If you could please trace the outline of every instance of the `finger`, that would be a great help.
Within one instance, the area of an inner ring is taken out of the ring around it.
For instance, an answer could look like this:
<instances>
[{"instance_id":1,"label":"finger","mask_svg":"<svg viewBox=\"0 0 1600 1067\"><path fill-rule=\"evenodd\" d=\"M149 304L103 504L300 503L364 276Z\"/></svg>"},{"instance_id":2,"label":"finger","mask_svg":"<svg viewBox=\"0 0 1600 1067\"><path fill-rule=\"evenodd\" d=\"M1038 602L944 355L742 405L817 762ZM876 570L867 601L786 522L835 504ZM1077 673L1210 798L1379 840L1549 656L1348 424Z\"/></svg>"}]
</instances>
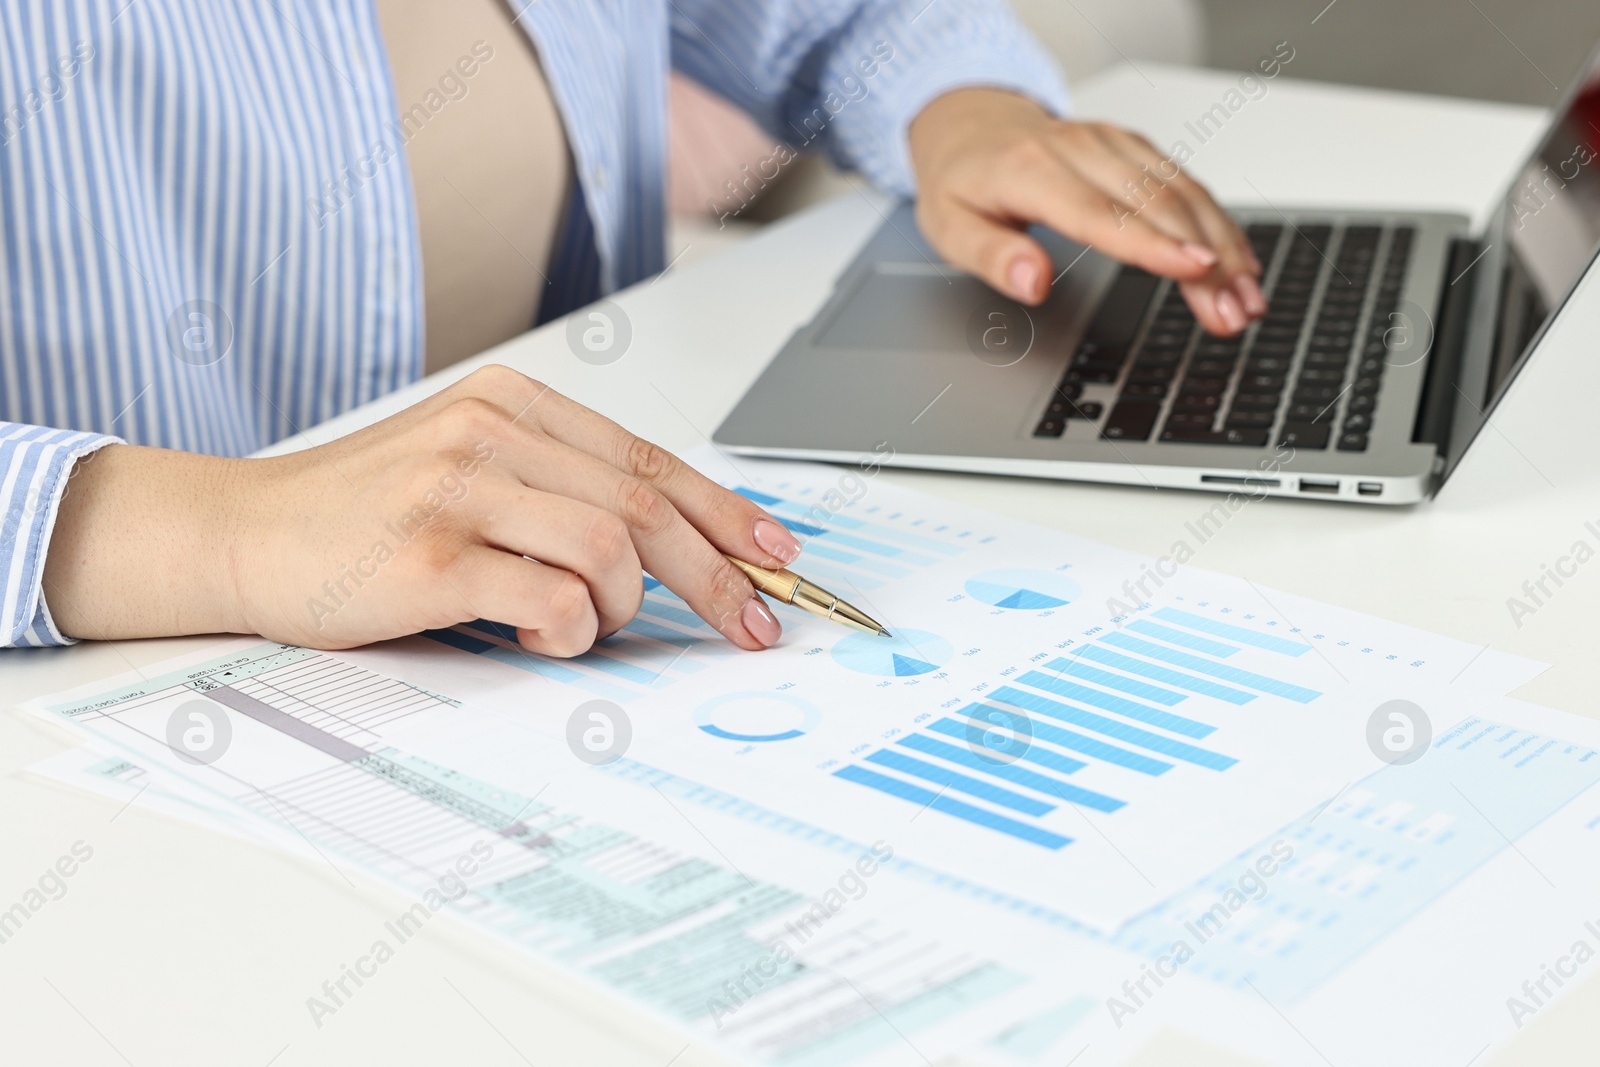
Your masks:
<instances>
[{"instance_id":1,"label":"finger","mask_svg":"<svg viewBox=\"0 0 1600 1067\"><path fill-rule=\"evenodd\" d=\"M1175 201L1182 204L1191 226L1198 228L1201 241L1218 254L1219 262L1213 273L1217 276L1211 292L1214 301L1223 287L1229 287L1247 316L1254 319L1265 313L1266 301L1258 281L1262 268L1244 232L1208 191L1168 158L1164 157L1143 137L1121 128L1108 127L1103 130L1104 136L1139 167L1144 183L1141 188L1157 187L1156 201Z\"/></svg>"},{"instance_id":2,"label":"finger","mask_svg":"<svg viewBox=\"0 0 1600 1067\"><path fill-rule=\"evenodd\" d=\"M1215 252L1223 251L1210 246L1206 232L1185 198L1158 171L1160 158L1136 153L1135 136L1115 127L1085 124L1058 128L1062 132L1051 145L1064 164L1104 193L1165 232L1181 240L1203 245Z\"/></svg>"},{"instance_id":3,"label":"finger","mask_svg":"<svg viewBox=\"0 0 1600 1067\"><path fill-rule=\"evenodd\" d=\"M570 572L484 545L471 545L458 556L450 583L472 611L481 617L515 627L520 644L527 650L564 658L579 655L593 646L599 632L598 616L585 581Z\"/></svg>"},{"instance_id":4,"label":"finger","mask_svg":"<svg viewBox=\"0 0 1600 1067\"><path fill-rule=\"evenodd\" d=\"M612 512L626 528L641 565L687 603L698 614L736 645L753 650L768 647L781 636L781 626L746 578L723 554L727 549L709 542L707 532L693 523L657 485L545 432L529 432L521 447L509 451L507 461L526 484ZM704 519L708 525L745 530L744 539L753 543L751 514L766 515L745 499L709 483L717 493L733 499L725 504L736 517L714 516ZM663 484L682 495L685 487L658 473ZM739 558L768 559L769 553L757 550ZM606 426L591 427L579 426L579 432L606 432ZM606 446L591 438L590 444L604 452ZM782 531L798 551L798 544L786 530Z\"/></svg>"},{"instance_id":5,"label":"finger","mask_svg":"<svg viewBox=\"0 0 1600 1067\"><path fill-rule=\"evenodd\" d=\"M953 266L978 276L995 289L1025 304L1038 305L1048 294L1051 283L1052 262L1044 247L1013 225L997 222L959 201L946 200L938 204L918 203L919 227Z\"/></svg>"},{"instance_id":6,"label":"finger","mask_svg":"<svg viewBox=\"0 0 1600 1067\"><path fill-rule=\"evenodd\" d=\"M1040 222L1071 239L1159 275L1182 280L1202 278L1217 262L1216 254L1203 246L1179 239L1161 230L1084 178L1053 153L1043 152L1040 161L998 178L989 191L992 203L972 205L997 222Z\"/></svg>"},{"instance_id":7,"label":"finger","mask_svg":"<svg viewBox=\"0 0 1600 1067\"><path fill-rule=\"evenodd\" d=\"M590 455L657 490L717 549L769 568L786 565L799 556L803 546L783 524L752 501L715 483L667 450L635 436L611 420L552 390L538 404L540 428L554 439Z\"/></svg>"},{"instance_id":8,"label":"finger","mask_svg":"<svg viewBox=\"0 0 1600 1067\"><path fill-rule=\"evenodd\" d=\"M626 524L614 513L571 497L530 488L509 478L472 497L468 513L475 530L488 544L575 574L585 582L597 615L600 635L609 636L632 620L641 604L643 592L641 565Z\"/></svg>"}]
</instances>

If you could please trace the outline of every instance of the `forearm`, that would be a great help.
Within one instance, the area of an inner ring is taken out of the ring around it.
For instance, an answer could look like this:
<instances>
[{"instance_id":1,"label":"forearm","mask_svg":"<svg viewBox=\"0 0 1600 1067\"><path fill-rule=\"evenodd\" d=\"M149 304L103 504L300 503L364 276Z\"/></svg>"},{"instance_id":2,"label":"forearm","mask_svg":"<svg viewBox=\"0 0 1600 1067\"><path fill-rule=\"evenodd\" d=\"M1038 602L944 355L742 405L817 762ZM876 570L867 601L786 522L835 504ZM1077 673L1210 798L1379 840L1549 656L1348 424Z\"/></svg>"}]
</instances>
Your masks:
<instances>
[{"instance_id":1,"label":"forearm","mask_svg":"<svg viewBox=\"0 0 1600 1067\"><path fill-rule=\"evenodd\" d=\"M59 506L46 558L43 580L44 597L59 630L66 636L83 639L110 639L220 632L244 632L230 552L241 520L232 502L235 488L251 462L125 445L111 445L80 461Z\"/></svg>"}]
</instances>

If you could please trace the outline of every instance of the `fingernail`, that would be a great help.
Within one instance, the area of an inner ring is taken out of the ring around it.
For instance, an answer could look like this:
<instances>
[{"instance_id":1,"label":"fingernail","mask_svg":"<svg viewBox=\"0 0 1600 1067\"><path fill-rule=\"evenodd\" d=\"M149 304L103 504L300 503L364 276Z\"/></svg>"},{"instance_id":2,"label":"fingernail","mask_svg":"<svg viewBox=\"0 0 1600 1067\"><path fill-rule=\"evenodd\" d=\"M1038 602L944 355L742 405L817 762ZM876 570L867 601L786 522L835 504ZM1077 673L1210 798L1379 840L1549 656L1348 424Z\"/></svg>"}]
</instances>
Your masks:
<instances>
[{"instance_id":1,"label":"fingernail","mask_svg":"<svg viewBox=\"0 0 1600 1067\"><path fill-rule=\"evenodd\" d=\"M741 620L746 630L761 644L770 647L781 637L781 625L758 595L746 603L741 613Z\"/></svg>"},{"instance_id":2,"label":"fingernail","mask_svg":"<svg viewBox=\"0 0 1600 1067\"><path fill-rule=\"evenodd\" d=\"M1254 278L1248 275L1241 275L1236 279L1234 287L1238 294L1245 310L1251 317L1258 317L1267 311L1267 301L1259 285Z\"/></svg>"},{"instance_id":3,"label":"fingernail","mask_svg":"<svg viewBox=\"0 0 1600 1067\"><path fill-rule=\"evenodd\" d=\"M1209 248L1192 242L1183 242L1181 246L1183 251L1191 258L1201 265L1207 267L1214 266L1218 261L1218 255Z\"/></svg>"},{"instance_id":4,"label":"fingernail","mask_svg":"<svg viewBox=\"0 0 1600 1067\"><path fill-rule=\"evenodd\" d=\"M1247 321L1236 297L1229 290L1221 290L1215 298L1215 307L1218 315L1231 332L1237 332L1243 329Z\"/></svg>"},{"instance_id":5,"label":"fingernail","mask_svg":"<svg viewBox=\"0 0 1600 1067\"><path fill-rule=\"evenodd\" d=\"M753 528L753 538L760 548L785 565L798 557L802 550L802 546L792 534L780 524L768 518L762 517L755 520Z\"/></svg>"},{"instance_id":6,"label":"fingernail","mask_svg":"<svg viewBox=\"0 0 1600 1067\"><path fill-rule=\"evenodd\" d=\"M1008 271L1008 281L1013 295L1020 300L1030 301L1036 298L1039 276L1037 264L1030 257L1022 256L1014 260Z\"/></svg>"}]
</instances>

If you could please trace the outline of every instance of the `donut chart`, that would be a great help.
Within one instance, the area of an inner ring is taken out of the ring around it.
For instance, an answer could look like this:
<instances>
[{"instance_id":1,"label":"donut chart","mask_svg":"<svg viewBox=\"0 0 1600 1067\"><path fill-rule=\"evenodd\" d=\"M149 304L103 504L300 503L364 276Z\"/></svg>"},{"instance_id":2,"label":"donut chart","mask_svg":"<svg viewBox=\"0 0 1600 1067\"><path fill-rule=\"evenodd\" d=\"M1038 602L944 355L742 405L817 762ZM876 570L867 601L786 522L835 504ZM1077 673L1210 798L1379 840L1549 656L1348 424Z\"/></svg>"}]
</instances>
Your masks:
<instances>
[{"instance_id":1,"label":"donut chart","mask_svg":"<svg viewBox=\"0 0 1600 1067\"><path fill-rule=\"evenodd\" d=\"M803 699L782 693L748 691L725 694L701 704L694 716L695 725L706 734L725 740L750 743L778 742L801 737L817 726L821 719L820 710Z\"/></svg>"}]
</instances>

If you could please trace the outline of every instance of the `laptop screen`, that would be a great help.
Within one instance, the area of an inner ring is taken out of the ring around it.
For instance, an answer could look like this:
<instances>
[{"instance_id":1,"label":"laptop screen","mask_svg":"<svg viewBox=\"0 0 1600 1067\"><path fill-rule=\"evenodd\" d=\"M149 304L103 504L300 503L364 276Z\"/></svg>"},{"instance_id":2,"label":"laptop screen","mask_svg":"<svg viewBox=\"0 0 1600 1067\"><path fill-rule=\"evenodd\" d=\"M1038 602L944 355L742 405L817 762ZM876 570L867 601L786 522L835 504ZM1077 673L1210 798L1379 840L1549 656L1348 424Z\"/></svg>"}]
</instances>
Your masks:
<instances>
[{"instance_id":1,"label":"laptop screen","mask_svg":"<svg viewBox=\"0 0 1600 1067\"><path fill-rule=\"evenodd\" d=\"M1500 326L1488 379L1487 400L1497 401L1528 347L1586 270L1600 245L1600 55L1595 56L1541 144L1509 191L1504 212L1505 238L1509 251Z\"/></svg>"}]
</instances>

